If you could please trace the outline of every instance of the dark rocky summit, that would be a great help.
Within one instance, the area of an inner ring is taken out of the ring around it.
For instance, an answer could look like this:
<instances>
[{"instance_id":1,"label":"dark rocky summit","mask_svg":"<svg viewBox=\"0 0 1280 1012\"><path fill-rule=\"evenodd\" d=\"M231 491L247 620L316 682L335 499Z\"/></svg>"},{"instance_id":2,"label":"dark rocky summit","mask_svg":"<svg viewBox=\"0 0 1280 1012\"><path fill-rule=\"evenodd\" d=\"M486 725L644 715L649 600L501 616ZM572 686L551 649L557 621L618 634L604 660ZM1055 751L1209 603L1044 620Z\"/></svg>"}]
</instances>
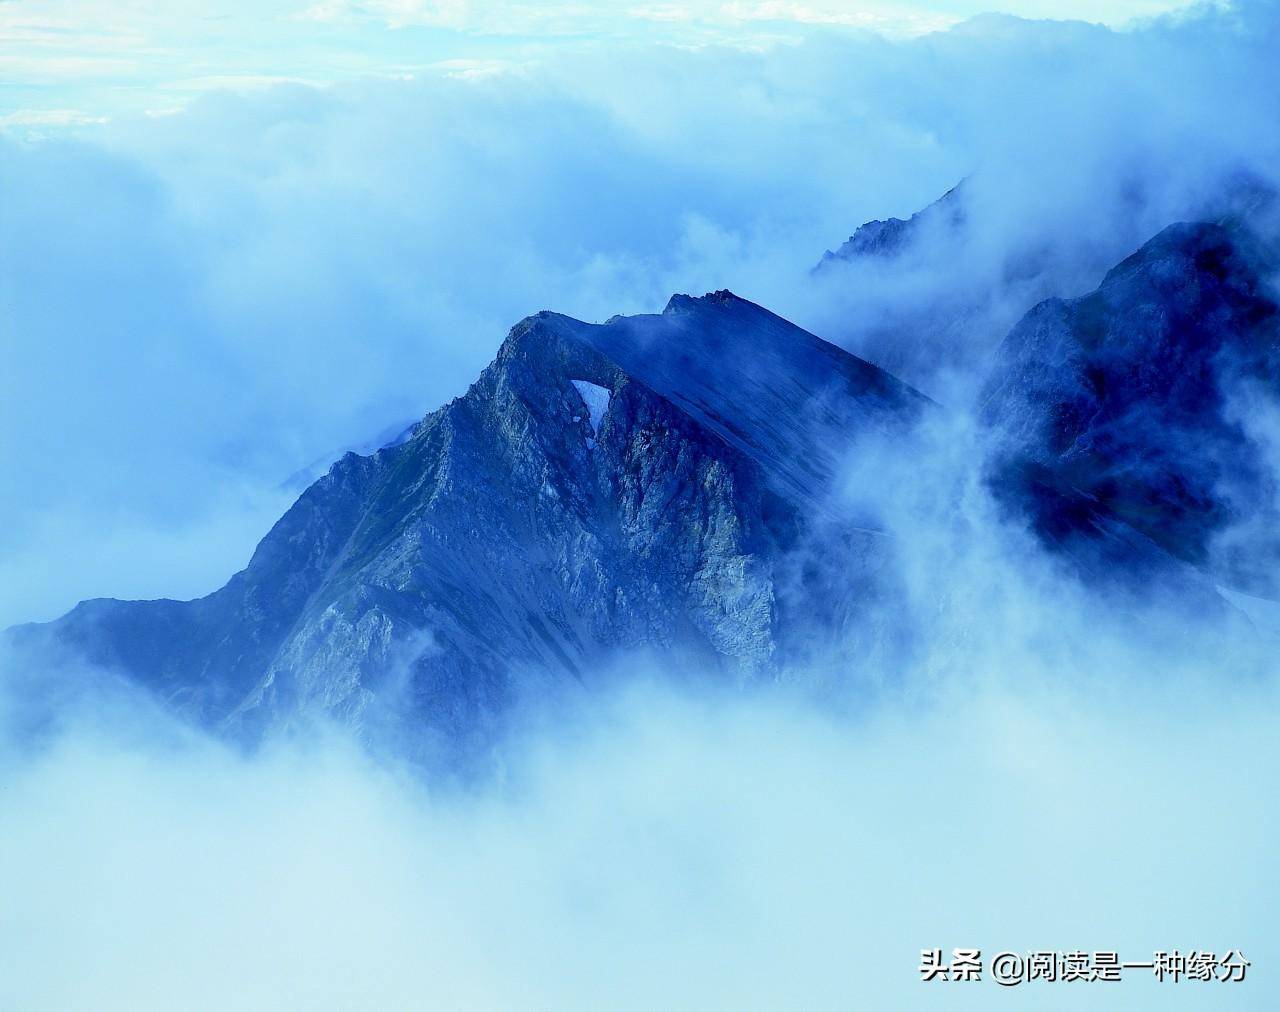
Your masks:
<instances>
[{"instance_id":1,"label":"dark rocky summit","mask_svg":"<svg viewBox=\"0 0 1280 1012\"><path fill-rule=\"evenodd\" d=\"M364 457L349 452L307 490L261 542L247 567L214 594L192 602L87 600L58 622L18 629L18 641L76 651L100 666L123 672L199 723L251 737L321 712L360 727L382 722L411 729L418 750L480 743L512 699L543 678L591 681L619 651L644 649L660 663L680 653L731 678L775 678L869 647L848 631L855 616L861 627L893 590L878 574L888 550L884 536L823 515L837 452L860 434L893 432L910 425L928 401L892 377L726 291L699 298L675 296L663 313L590 325L545 311L518 323L470 392L423 419L407 440ZM808 550L820 526L823 550Z\"/></svg>"},{"instance_id":2,"label":"dark rocky summit","mask_svg":"<svg viewBox=\"0 0 1280 1012\"><path fill-rule=\"evenodd\" d=\"M956 390L955 381L979 383L995 348L1025 314L1047 298L1089 292L1107 271L1169 222L1178 220L1215 223L1234 230L1280 235L1280 198L1273 183L1246 167L1207 176L1195 188L1176 194L1153 189L1144 178L1115 177L1092 194L1096 208L1106 208L1107 229L1077 230L1049 192L1038 193L1034 204L1004 198L999 181L979 171L961 181L941 198L907 218L894 218L862 224L836 252L828 252L811 273L817 305L824 308L813 324L825 335L939 399L966 400L973 392Z\"/></svg>"},{"instance_id":3,"label":"dark rocky summit","mask_svg":"<svg viewBox=\"0 0 1280 1012\"><path fill-rule=\"evenodd\" d=\"M1092 570L1122 562L1121 572L1147 572L1131 563L1138 546L1154 547L1233 586L1255 592L1274 593L1280 544L1274 466L1277 443L1257 426L1274 423L1280 384L1280 314L1272 285L1277 263L1258 240L1242 229L1206 223L1170 226L1108 273L1096 292L1074 300L1050 299L1033 308L1000 346L981 397L980 418L998 437L990 465L994 486L1008 505L1028 516L1039 534Z\"/></svg>"},{"instance_id":4,"label":"dark rocky summit","mask_svg":"<svg viewBox=\"0 0 1280 1012\"><path fill-rule=\"evenodd\" d=\"M411 754L452 756L485 747L519 698L605 677L612 659L639 651L661 668L685 661L730 680L846 679L861 669L887 671L912 648L889 536L832 504L840 461L862 439L902 441L931 402L892 376L727 291L696 298L675 295L662 313L589 324L544 311L517 324L472 389L375 453L348 453L304 492L225 587L195 602L88 600L54 623L11 631L18 648L65 651L122 674L199 724L250 740L324 714L364 730L403 731ZM1185 600L1220 602L1213 583L1274 596L1280 555L1275 468L1280 440L1280 314L1272 287L1277 260L1242 223L1172 225L1111 271L1092 295L1036 304L995 351L977 409L990 452L980 466L1008 516L1030 528L1089 585L1176 586ZM870 223L850 240L860 255L891 255L910 239L911 221ZM954 191L924 214L957 222Z\"/></svg>"}]
</instances>

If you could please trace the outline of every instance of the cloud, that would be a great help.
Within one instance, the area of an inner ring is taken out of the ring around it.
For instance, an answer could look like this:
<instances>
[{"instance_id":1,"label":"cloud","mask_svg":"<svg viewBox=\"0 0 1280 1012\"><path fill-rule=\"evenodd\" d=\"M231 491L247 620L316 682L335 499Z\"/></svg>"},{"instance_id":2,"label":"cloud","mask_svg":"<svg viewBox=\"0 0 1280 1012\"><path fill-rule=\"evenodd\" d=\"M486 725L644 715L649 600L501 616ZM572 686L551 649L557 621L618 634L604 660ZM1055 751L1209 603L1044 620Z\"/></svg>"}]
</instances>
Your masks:
<instances>
[{"instance_id":1,"label":"cloud","mask_svg":"<svg viewBox=\"0 0 1280 1012\"><path fill-rule=\"evenodd\" d=\"M591 699L555 696L506 741L488 778L461 786L428 780L330 729L243 754L177 725L101 671L0 668L0 982L20 1008L631 1007L990 1008L994 984L925 986L915 973L921 947L1116 949L1132 960L1169 947L1242 948L1256 963L1245 985L1048 985L1000 993L1011 1008L1183 1008L1226 993L1233 1008L1272 1008L1266 955L1274 950L1275 604L1236 595L1238 610L1190 615L1173 593L1142 607L1083 592L993 511L974 469L982 450L964 398L1004 330L1037 297L1075 294L1169 220L1209 208L1241 171L1275 181L1276 5L1256 3L1153 21L1128 31L987 17L909 41L829 25L693 47L626 42L439 54L408 27L374 79L357 63L326 84L213 90L162 118L119 109L89 131L25 133L22 113L1 138L0 282L7 341L0 404L0 623L52 617L85 595L195 595L221 584L288 502L287 476L464 391L515 320L544 307L591 319L660 308L671 292L730 288L909 375L945 403L910 452L863 443L849 465L841 503L893 533L904 596L895 620L913 649L889 668L852 671L844 695L819 678L730 696L628 670L630 686ZM936 236L901 260L812 277L808 268L863 220L916 211L965 176L969 230ZM164 81L227 76L217 60L165 74ZM230 72L308 77L305 60ZM1275 420L1240 402L1260 427Z\"/></svg>"},{"instance_id":2,"label":"cloud","mask_svg":"<svg viewBox=\"0 0 1280 1012\"><path fill-rule=\"evenodd\" d=\"M1280 811L1269 781L1275 762L1277 604L1239 599L1249 612L1187 611L1184 601L1118 602L1065 579L1022 532L1000 520L972 466L982 439L963 409L937 412L911 445L862 442L850 458L837 507L871 517L895 538L894 564L904 590L894 622L912 650L831 681L799 672L789 684L718 688L693 670L657 673L637 659L526 702L483 773L460 784L441 771L402 767L378 739L356 742L340 729L315 726L242 752L176 723L137 690L62 659L33 669L0 658L0 893L0 978L17 1006L48 1008L435 1008L678 1009L910 1007L989 1009L997 984L923 984L917 971L921 949L1116 951L1133 962L1170 949L1241 950L1255 963L1245 984L1157 983L1146 971L1127 972L1122 984L1040 984L999 991L1011 1009L1193 1009L1219 994L1244 1011L1274 1005L1265 962L1275 946L1273 852Z\"/></svg>"},{"instance_id":3,"label":"cloud","mask_svg":"<svg viewBox=\"0 0 1280 1012\"><path fill-rule=\"evenodd\" d=\"M270 77L337 82L409 72L444 59L504 60L556 54L568 49L623 45L730 46L755 50L804 36L811 28L839 26L906 38L954 25L989 8L974 0L920 0L909 5L883 0L867 0L855 5L827 0L803 2L724 2L720 0L651 4L625 0L594 0L590 3L473 2L469 0L321 0L276 0L233 3L192 0L159 5L138 0L104 3L99 0L12 0L0 6L0 35L7 43L10 87L0 99L0 115L29 108L84 108L93 115L134 114L155 105L174 78ZM1009 0L1002 9L1025 17L1084 18L1115 26L1185 7L1185 0Z\"/></svg>"},{"instance_id":4,"label":"cloud","mask_svg":"<svg viewBox=\"0 0 1280 1012\"><path fill-rule=\"evenodd\" d=\"M941 399L959 400L1004 330L1038 297L1087 291L1106 268L1172 219L1191 212L1241 167L1268 179L1278 158L1266 83L1274 80L1275 6L1258 4L1155 22L1134 31L989 18L906 42L824 25L764 49L616 44L566 48L500 64L501 74L456 54L432 71L318 87L290 84L209 93L168 116L119 115L83 134L3 137L5 305L12 352L4 378L3 496L0 578L14 588L0 623L54 616L87 592L161 595L210 590L245 560L265 525L262 509L288 475L462 393L515 321L544 307L591 319L660 308L671 292L730 288L902 373ZM915 211L966 175L973 228L962 243L932 242L914 260L812 280L808 268L863 220ZM87 575L74 561L101 557L91 542L137 539L139 557L174 561ZM43 551L68 561L31 584L26 560Z\"/></svg>"},{"instance_id":5,"label":"cloud","mask_svg":"<svg viewBox=\"0 0 1280 1012\"><path fill-rule=\"evenodd\" d=\"M1158 984L1139 971L1118 985L1031 984L999 994L1011 1008L1201 1008L1210 985L1240 1010L1271 1007L1265 960L1274 947L1272 849L1279 813L1266 777L1276 761L1274 688L1209 677L1177 684L1133 670L1081 671L1078 682L1044 682L1039 669L994 669L912 707L871 705L850 719L819 711L783 691L735 697L649 683L557 713L555 727L509 742L507 777L456 790L434 789L335 736L273 745L251 759L181 730L128 699L78 715L34 752L3 756L0 962L8 998L23 1008L351 1008L794 1008L900 1007L927 999L931 1008L988 1009L996 984L924 985L916 970L921 948L1116 950L1131 961L1171 948L1242 949L1255 963L1245 985Z\"/></svg>"},{"instance_id":6,"label":"cloud","mask_svg":"<svg viewBox=\"0 0 1280 1012\"><path fill-rule=\"evenodd\" d=\"M83 126L108 122L106 117L94 116L80 110L68 109L45 109L41 110L21 110L0 116L0 130L16 127L52 127Z\"/></svg>"}]
</instances>

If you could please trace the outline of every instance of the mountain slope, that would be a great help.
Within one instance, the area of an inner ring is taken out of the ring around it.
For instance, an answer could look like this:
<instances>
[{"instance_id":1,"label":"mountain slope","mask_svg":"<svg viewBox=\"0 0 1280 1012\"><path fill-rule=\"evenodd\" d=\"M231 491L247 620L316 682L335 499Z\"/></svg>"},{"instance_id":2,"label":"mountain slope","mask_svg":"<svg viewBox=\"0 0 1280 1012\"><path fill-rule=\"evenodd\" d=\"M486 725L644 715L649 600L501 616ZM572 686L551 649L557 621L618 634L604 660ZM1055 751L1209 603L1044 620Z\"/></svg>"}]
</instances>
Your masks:
<instances>
[{"instance_id":1,"label":"mountain slope","mask_svg":"<svg viewBox=\"0 0 1280 1012\"><path fill-rule=\"evenodd\" d=\"M53 624L21 629L19 641L80 652L99 665L123 671L202 723L250 736L321 712L355 724L390 723L414 738L413 751L482 745L494 722L519 695L544 678L591 681L618 651L647 650L657 659L690 655L733 678L777 677L802 664L848 665L850 653L874 648L847 631L856 617L860 628L894 593L881 574L889 547L885 537L821 516L839 449L864 432L888 433L910 425L928 402L902 383L742 299L721 291L700 299L676 296L661 315L615 319L597 327L545 312L519 323L469 393L427 417L406 441L364 457L349 453L302 495L260 544L247 568L216 593L194 602L87 601ZM821 524L822 551L811 546Z\"/></svg>"},{"instance_id":2,"label":"mountain slope","mask_svg":"<svg viewBox=\"0 0 1280 1012\"><path fill-rule=\"evenodd\" d=\"M1203 223L1171 225L1107 274L1097 291L1075 300L1048 299L1030 312L1002 343L981 396L981 418L999 439L990 466L994 484L1007 504L1025 512L1038 532L1049 542L1082 556L1114 537L1118 524L1178 559L1209 570L1232 585L1274 591L1276 552L1274 444L1244 423L1280 396L1280 314L1270 282L1277 265L1261 244L1243 230Z\"/></svg>"}]
</instances>

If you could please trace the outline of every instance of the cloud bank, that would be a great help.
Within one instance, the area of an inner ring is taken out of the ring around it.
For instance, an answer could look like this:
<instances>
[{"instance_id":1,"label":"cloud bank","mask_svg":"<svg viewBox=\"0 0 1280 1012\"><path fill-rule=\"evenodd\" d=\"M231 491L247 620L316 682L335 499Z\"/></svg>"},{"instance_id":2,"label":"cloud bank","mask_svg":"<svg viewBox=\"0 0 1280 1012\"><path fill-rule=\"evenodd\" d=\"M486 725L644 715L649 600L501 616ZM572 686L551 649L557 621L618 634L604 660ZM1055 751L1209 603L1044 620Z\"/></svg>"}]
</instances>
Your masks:
<instances>
[{"instance_id":1,"label":"cloud bank","mask_svg":"<svg viewBox=\"0 0 1280 1012\"><path fill-rule=\"evenodd\" d=\"M0 713L0 991L16 1007L899 1008L1125 1008L1274 1007L1275 918L1275 605L1235 595L1236 610L1189 616L1175 593L1145 606L1084 595L998 517L974 475L979 452L964 398L1004 329L1039 296L1077 293L1168 221L1211 206L1231 178L1275 179L1276 6L1247 3L1127 30L985 18L906 42L825 25L770 46L581 48L473 73L217 91L166 117L119 117L85 131L1 139L6 363L0 395L0 623L51 617L87 595L195 595L222 583L295 493L287 477L461 393L517 319L544 306L587 319L660 308L671 292L730 288L909 375L949 408L911 453L863 446L847 472L845 507L873 514L896 539L912 655L894 669L860 672L852 697L809 683L733 696L633 670L626 687L529 715L480 783L440 786L331 731L242 754L178 726L99 672L3 668ZM1024 985L922 985L915 970L921 947L1001 949L1244 950L1255 963L1247 984ZM969 232L935 238L903 261L814 277L809 268L864 220L921 208L967 177Z\"/></svg>"},{"instance_id":2,"label":"cloud bank","mask_svg":"<svg viewBox=\"0 0 1280 1012\"><path fill-rule=\"evenodd\" d=\"M908 711L882 707L851 721L825 715L783 694L754 699L709 697L650 685L595 704L514 752L509 778L472 793L434 792L339 740L271 748L251 760L169 728L76 723L38 754L10 763L0 804L1 942L6 999L21 1008L211 1008L826 1008L927 1006L941 1008L1203 1008L1208 1000L1256 1010L1273 1005L1276 804L1268 777L1276 762L1273 688L1127 681L1135 672L1110 671L1087 687L1045 684L1024 670ZM921 947L1118 950L1134 961L1166 948L1243 949L1255 966L1245 984L1158 983L1135 971L1120 985L922 984L916 971Z\"/></svg>"},{"instance_id":3,"label":"cloud bank","mask_svg":"<svg viewBox=\"0 0 1280 1012\"><path fill-rule=\"evenodd\" d=\"M708 684L696 670L657 673L638 660L547 695L513 723L482 776L460 783L400 765L372 743L323 726L243 753L177 724L107 672L0 667L0 896L0 979L18 1008L439 1008L676 1009L896 1007L1070 1009L1270 1008L1274 1003L1274 839L1280 814L1270 782L1276 759L1278 605L1236 595L1237 609L1189 612L1179 587L1141 604L1086 591L1000 519L970 464L978 438L965 412L939 413L913 447L862 445L849 463L841 503L890 532L904 593L898 621L914 650L835 685L823 677L745 690ZM916 969L923 947L1119 952L1134 962L1169 949L1242 950L1254 964L1245 984L1160 983L1138 970L1119 984L923 984Z\"/></svg>"},{"instance_id":4,"label":"cloud bank","mask_svg":"<svg viewBox=\"0 0 1280 1012\"><path fill-rule=\"evenodd\" d=\"M448 67L457 72L485 72L495 64L526 61L563 50L632 44L755 48L802 36L813 27L845 27L910 37L945 28L989 9L978 0L867 0L854 5L833 0L689 0L647 3L624 0L532 3L527 0L268 0L186 0L160 5L143 0L11 0L0 8L0 31L7 49L0 61L8 87L0 99L0 120L36 128L67 123L69 115L87 118L176 109L204 91L290 81L330 84L364 76L398 77ZM1093 20L1114 26L1188 6L1185 0L1009 0L1001 10L1023 17Z\"/></svg>"}]
</instances>

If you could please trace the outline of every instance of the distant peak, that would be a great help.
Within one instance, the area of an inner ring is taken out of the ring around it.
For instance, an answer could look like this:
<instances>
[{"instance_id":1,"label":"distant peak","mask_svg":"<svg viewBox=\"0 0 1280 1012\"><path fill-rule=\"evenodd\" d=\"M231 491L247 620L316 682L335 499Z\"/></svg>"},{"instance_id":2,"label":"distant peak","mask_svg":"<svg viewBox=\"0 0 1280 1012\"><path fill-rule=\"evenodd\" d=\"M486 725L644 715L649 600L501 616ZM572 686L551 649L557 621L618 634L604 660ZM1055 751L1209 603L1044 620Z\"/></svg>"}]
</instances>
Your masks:
<instances>
[{"instance_id":1,"label":"distant peak","mask_svg":"<svg viewBox=\"0 0 1280 1012\"><path fill-rule=\"evenodd\" d=\"M854 261L861 258L892 259L904 253L926 229L935 228L947 232L955 232L963 228L966 222L964 206L968 190L966 176L934 202L905 219L893 217L868 221L862 225L835 251L828 250L813 270L817 271L837 263Z\"/></svg>"}]
</instances>

